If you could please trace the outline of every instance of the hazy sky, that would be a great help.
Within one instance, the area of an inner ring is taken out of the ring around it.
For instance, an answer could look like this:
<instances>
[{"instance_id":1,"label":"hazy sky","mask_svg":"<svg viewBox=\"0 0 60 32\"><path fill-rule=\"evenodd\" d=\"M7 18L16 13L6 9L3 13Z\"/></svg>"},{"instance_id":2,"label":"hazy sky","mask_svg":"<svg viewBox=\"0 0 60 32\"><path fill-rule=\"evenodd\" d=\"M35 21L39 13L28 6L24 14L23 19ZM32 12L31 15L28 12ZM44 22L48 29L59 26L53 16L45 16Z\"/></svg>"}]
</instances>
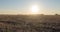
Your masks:
<instances>
[{"instance_id":1,"label":"hazy sky","mask_svg":"<svg viewBox=\"0 0 60 32\"><path fill-rule=\"evenodd\" d=\"M6 13L10 14L11 13L12 14L13 13L17 14L15 13L30 13L28 12L32 10L30 9L32 6L33 5L37 5L39 9L39 12L38 13L51 14L57 13L60 14L60 0L0 0L0 13Z\"/></svg>"}]
</instances>

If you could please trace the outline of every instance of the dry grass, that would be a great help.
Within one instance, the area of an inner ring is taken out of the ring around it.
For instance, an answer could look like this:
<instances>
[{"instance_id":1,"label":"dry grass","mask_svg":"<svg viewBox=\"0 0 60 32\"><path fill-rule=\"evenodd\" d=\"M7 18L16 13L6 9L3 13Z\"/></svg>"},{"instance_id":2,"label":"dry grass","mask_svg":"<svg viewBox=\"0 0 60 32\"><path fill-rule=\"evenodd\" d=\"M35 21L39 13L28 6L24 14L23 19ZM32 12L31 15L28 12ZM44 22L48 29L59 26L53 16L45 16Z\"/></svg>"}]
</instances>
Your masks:
<instances>
[{"instance_id":1,"label":"dry grass","mask_svg":"<svg viewBox=\"0 0 60 32\"><path fill-rule=\"evenodd\" d=\"M60 32L60 24L59 26L60 22L60 16L58 15L0 15L0 32Z\"/></svg>"}]
</instances>

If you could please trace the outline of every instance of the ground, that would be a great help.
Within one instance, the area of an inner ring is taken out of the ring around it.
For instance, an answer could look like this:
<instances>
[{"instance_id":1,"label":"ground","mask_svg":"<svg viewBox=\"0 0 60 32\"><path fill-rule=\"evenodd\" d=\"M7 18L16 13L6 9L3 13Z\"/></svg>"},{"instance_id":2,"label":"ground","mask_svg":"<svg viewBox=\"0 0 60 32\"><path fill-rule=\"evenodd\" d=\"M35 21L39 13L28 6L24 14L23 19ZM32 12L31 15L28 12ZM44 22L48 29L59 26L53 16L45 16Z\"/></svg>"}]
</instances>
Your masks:
<instances>
[{"instance_id":1,"label":"ground","mask_svg":"<svg viewBox=\"0 0 60 32\"><path fill-rule=\"evenodd\" d=\"M60 15L0 15L0 32L60 32Z\"/></svg>"}]
</instances>

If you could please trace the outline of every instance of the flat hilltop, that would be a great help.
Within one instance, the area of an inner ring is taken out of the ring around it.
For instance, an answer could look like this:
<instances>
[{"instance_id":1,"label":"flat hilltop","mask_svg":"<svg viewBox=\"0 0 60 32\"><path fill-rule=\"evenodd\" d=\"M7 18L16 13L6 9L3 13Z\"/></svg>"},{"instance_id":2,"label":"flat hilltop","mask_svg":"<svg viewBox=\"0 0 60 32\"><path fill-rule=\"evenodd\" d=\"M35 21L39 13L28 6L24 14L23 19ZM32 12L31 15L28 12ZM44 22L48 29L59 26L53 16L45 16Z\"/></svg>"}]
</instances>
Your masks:
<instances>
[{"instance_id":1,"label":"flat hilltop","mask_svg":"<svg viewBox=\"0 0 60 32\"><path fill-rule=\"evenodd\" d=\"M60 15L0 15L0 21L18 21L16 22L20 21L31 22L44 22L53 23L57 23L58 22L59 24L60 20Z\"/></svg>"}]
</instances>

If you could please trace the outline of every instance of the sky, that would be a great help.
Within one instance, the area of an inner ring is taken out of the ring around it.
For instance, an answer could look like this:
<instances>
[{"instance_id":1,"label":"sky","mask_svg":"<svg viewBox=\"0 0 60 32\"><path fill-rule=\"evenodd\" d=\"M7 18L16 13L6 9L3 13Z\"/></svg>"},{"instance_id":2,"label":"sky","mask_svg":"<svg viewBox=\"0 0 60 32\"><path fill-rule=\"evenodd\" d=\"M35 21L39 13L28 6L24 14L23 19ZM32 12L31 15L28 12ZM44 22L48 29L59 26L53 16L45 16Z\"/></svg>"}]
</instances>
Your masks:
<instances>
[{"instance_id":1,"label":"sky","mask_svg":"<svg viewBox=\"0 0 60 32\"><path fill-rule=\"evenodd\" d=\"M0 0L0 14L26 14L30 13L31 9L31 8L33 5L37 5L39 9L39 12L37 13L44 14L57 14L55 13L60 14L60 0Z\"/></svg>"}]
</instances>

